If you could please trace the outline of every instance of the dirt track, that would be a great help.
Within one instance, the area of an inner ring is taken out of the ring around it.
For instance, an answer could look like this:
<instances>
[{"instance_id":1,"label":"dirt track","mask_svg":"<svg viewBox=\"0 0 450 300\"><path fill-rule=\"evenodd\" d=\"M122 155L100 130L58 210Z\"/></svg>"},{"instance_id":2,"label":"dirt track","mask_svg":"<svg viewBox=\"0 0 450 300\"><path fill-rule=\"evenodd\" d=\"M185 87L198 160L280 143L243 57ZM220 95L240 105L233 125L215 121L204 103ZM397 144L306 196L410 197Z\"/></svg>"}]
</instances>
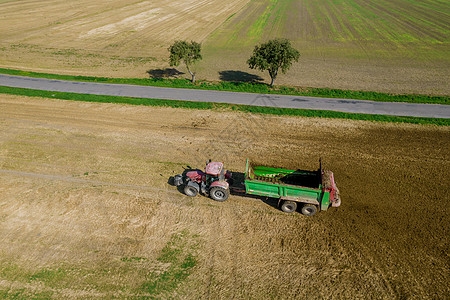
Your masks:
<instances>
[{"instance_id":1,"label":"dirt track","mask_svg":"<svg viewBox=\"0 0 450 300\"><path fill-rule=\"evenodd\" d=\"M159 296L199 298L417 298L447 298L449 274L448 185L450 130L446 127L389 124L354 121L246 115L227 112L185 110L106 104L83 103L0 95L0 270L0 291L26 293L48 292L57 297L91 297L132 296L140 294L139 284L148 270L165 267L155 259L174 233L187 232L192 251L198 262L187 279L175 289ZM315 169L321 156L327 168L334 171L343 200L343 206L310 218L297 214L287 215L274 208L274 201L233 196L223 204L204 197L188 198L167 183L168 178L188 166L201 167L206 158L224 161L231 170L242 171L247 157L270 164ZM79 275L75 281L34 280L29 274L49 269ZM127 267L124 257L139 257L143 260Z\"/></svg>"}]
</instances>

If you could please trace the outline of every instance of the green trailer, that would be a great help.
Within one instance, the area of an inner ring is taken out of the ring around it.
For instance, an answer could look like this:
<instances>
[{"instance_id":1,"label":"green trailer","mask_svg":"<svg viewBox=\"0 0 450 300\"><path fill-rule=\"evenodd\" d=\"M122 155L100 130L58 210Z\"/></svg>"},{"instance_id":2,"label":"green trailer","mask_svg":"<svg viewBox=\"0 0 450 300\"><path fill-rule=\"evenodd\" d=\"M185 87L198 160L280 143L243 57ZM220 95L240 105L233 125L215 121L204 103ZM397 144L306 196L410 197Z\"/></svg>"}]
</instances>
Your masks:
<instances>
[{"instance_id":1,"label":"green trailer","mask_svg":"<svg viewBox=\"0 0 450 300\"><path fill-rule=\"evenodd\" d=\"M253 164L247 159L244 184L245 184L245 192L249 194L274 198L279 199L278 204L282 211L289 213L296 211L297 207L301 205L301 212L305 215L312 216L318 211L326 211L330 206L337 207L342 203L339 196L339 191L336 186L333 173L327 170L322 170L321 162L318 170L314 171L300 170L291 170L260 165Z\"/></svg>"}]
</instances>

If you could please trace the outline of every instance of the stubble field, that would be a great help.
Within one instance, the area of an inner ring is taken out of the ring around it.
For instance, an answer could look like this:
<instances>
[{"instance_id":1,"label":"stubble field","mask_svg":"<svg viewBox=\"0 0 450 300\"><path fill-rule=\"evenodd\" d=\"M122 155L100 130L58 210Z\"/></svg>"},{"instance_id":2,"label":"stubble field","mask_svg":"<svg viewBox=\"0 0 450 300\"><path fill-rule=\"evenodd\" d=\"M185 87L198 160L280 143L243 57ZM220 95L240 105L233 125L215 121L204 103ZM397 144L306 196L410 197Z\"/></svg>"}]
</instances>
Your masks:
<instances>
[{"instance_id":1,"label":"stubble field","mask_svg":"<svg viewBox=\"0 0 450 300\"><path fill-rule=\"evenodd\" d=\"M57 0L33 1L16 1L0 1L0 64L14 68L22 67L37 70L46 70L62 73L89 74L93 75L146 77L148 69L167 66L167 48L173 40L181 39L203 41L208 35L231 15L240 9L249 0L232 0L228 1L208 0L167 0L149 1L103 0L95 2L84 0L74 2Z\"/></svg>"},{"instance_id":2,"label":"stubble field","mask_svg":"<svg viewBox=\"0 0 450 300\"><path fill-rule=\"evenodd\" d=\"M317 298L338 299L442 299L449 296L449 278L448 179L450 130L446 127L393 124L360 121L264 116L224 111L204 111L78 102L0 95L0 297L114 298L176 298L207 299L254 298L293 299ZM201 196L189 199L168 183L168 178L188 167L203 167L205 159L224 161L229 169L242 173L246 157L273 165L315 169L321 156L326 167L334 171L343 199L342 207L310 217L283 213L275 207L275 201L233 195L227 202L218 203Z\"/></svg>"},{"instance_id":3,"label":"stubble field","mask_svg":"<svg viewBox=\"0 0 450 300\"><path fill-rule=\"evenodd\" d=\"M270 38L281 37L290 39L302 54L300 62L294 65L287 75L280 75L275 83L288 85L391 92L450 95L448 82L450 65L449 54L449 17L450 5L447 1L385 0L381 1L349 0L287 0L235 0L226 2L214 0L192 1L177 0L139 1L85 1L38 0L18 1L0 1L0 66L47 72L120 77L148 77L147 71L169 68L167 46L176 39L195 40L204 44L204 60L196 66L197 78L213 80L268 80L268 74L250 70L246 63L255 45ZM187 73L183 66L178 71Z\"/></svg>"}]
</instances>

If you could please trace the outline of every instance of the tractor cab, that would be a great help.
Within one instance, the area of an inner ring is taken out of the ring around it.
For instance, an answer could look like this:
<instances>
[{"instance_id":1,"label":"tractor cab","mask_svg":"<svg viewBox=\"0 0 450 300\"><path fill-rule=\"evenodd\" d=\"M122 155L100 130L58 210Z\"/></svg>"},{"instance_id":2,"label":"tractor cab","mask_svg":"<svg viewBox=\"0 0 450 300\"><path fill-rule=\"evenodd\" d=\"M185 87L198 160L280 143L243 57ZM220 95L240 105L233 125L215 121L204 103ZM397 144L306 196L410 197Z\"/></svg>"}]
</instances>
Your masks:
<instances>
[{"instance_id":1,"label":"tractor cab","mask_svg":"<svg viewBox=\"0 0 450 300\"><path fill-rule=\"evenodd\" d=\"M209 162L206 167L205 170L206 174L211 175L219 175L223 170L223 163L221 162Z\"/></svg>"},{"instance_id":2,"label":"tractor cab","mask_svg":"<svg viewBox=\"0 0 450 300\"><path fill-rule=\"evenodd\" d=\"M223 163L221 162L211 162L211 161L206 165L205 172L205 181L207 185L209 185L213 182L218 181L225 181L225 180L229 181L231 177L231 172L223 168Z\"/></svg>"},{"instance_id":3,"label":"tractor cab","mask_svg":"<svg viewBox=\"0 0 450 300\"><path fill-rule=\"evenodd\" d=\"M225 172L223 168L223 163L219 162L209 162L206 167L205 170L205 181L207 185L210 185L212 182L217 181L224 180L225 176Z\"/></svg>"}]
</instances>

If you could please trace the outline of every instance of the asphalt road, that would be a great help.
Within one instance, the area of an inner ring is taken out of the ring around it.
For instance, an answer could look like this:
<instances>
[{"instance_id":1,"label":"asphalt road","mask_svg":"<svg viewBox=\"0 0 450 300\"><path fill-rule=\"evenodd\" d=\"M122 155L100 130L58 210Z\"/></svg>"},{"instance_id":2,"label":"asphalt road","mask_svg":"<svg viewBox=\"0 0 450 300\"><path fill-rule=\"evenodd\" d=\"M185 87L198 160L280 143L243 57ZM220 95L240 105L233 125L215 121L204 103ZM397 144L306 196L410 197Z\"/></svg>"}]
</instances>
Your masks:
<instances>
[{"instance_id":1,"label":"asphalt road","mask_svg":"<svg viewBox=\"0 0 450 300\"><path fill-rule=\"evenodd\" d=\"M0 86L4 86L33 89L77 93L145 98L178 100L225 103L289 108L323 110L369 114L422 117L441 118L450 118L450 105L423 104L384 102L345 99L279 95L243 93L202 90L152 87L148 86L80 82L13 76L0 74Z\"/></svg>"}]
</instances>

